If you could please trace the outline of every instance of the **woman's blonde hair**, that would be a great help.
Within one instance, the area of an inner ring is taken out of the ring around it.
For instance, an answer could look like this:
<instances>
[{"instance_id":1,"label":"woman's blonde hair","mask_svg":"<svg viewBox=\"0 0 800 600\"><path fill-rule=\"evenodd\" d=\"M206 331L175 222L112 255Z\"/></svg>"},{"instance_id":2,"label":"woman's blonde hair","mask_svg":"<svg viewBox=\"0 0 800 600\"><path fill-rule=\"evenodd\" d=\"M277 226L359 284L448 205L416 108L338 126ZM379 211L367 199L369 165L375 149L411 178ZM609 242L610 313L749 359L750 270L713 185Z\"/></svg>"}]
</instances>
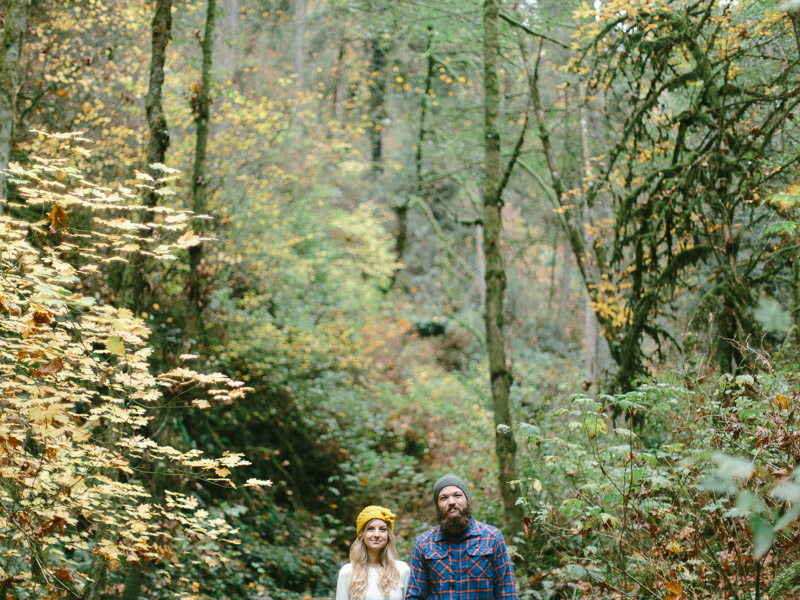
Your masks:
<instances>
[{"instance_id":1,"label":"woman's blonde hair","mask_svg":"<svg viewBox=\"0 0 800 600\"><path fill-rule=\"evenodd\" d=\"M352 568L349 592L350 600L365 600L367 585L368 552L364 540L367 527L365 524L350 547L350 560ZM396 539L391 527L387 523L388 539L387 544L379 553L378 559L380 564L378 585L380 593L384 598L388 597L392 590L398 587L400 576L394 561L399 559L396 547Z\"/></svg>"}]
</instances>

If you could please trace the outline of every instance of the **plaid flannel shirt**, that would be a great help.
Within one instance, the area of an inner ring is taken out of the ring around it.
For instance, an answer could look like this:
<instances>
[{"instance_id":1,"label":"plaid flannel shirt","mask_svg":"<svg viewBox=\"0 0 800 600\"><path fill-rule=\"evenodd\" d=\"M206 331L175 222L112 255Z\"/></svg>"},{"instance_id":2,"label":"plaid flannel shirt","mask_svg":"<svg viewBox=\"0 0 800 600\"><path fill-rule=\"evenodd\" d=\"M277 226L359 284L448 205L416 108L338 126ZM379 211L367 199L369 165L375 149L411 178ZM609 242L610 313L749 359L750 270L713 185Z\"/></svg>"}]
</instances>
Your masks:
<instances>
[{"instance_id":1,"label":"plaid flannel shirt","mask_svg":"<svg viewBox=\"0 0 800 600\"><path fill-rule=\"evenodd\" d=\"M439 525L418 537L412 554L410 567L411 573L405 600L518 600L513 569L502 534L497 528L478 521L472 518L464 534L454 539L445 536Z\"/></svg>"}]
</instances>

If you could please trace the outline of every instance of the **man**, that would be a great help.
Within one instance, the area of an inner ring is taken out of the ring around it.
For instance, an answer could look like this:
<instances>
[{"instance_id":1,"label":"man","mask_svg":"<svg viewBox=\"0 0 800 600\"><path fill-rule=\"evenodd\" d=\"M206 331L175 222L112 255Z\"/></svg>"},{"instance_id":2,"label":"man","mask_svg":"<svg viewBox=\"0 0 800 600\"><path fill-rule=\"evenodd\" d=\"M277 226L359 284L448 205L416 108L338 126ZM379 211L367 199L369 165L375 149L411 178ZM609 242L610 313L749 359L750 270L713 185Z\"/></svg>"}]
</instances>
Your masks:
<instances>
[{"instance_id":1,"label":"man","mask_svg":"<svg viewBox=\"0 0 800 600\"><path fill-rule=\"evenodd\" d=\"M411 558L411 573L405 600L518 600L513 569L502 534L497 528L478 521L472 517L468 488L464 481L451 473L440 478L434 485L433 494L439 524L418 537Z\"/></svg>"}]
</instances>

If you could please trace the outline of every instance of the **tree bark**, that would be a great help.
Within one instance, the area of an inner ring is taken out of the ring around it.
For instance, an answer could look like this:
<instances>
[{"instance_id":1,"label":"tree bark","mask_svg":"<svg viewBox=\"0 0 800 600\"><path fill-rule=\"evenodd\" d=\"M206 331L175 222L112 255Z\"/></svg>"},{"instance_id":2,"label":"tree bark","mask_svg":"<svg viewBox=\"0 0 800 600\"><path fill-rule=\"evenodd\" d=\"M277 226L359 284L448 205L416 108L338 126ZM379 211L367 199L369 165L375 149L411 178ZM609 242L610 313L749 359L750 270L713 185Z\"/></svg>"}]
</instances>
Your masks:
<instances>
[{"instance_id":1,"label":"tree bark","mask_svg":"<svg viewBox=\"0 0 800 600\"><path fill-rule=\"evenodd\" d=\"M332 117L341 122L344 118L344 102L340 101L341 96L345 94L341 88L344 80L342 73L344 66L344 60L346 49L346 41L344 36L339 42L333 88L332 89Z\"/></svg>"},{"instance_id":2,"label":"tree bark","mask_svg":"<svg viewBox=\"0 0 800 600\"><path fill-rule=\"evenodd\" d=\"M370 96L369 100L370 114L372 125L369 131L371 150L372 175L376 180L381 178L384 172L383 159L383 122L385 118L385 103L386 75L385 71L387 58L381 34L376 34L370 42L372 79L370 85Z\"/></svg>"},{"instance_id":3,"label":"tree bark","mask_svg":"<svg viewBox=\"0 0 800 600\"><path fill-rule=\"evenodd\" d=\"M792 24L793 32L797 49L800 55L800 10L795 10L788 11L788 15Z\"/></svg>"},{"instance_id":4,"label":"tree bark","mask_svg":"<svg viewBox=\"0 0 800 600\"><path fill-rule=\"evenodd\" d=\"M120 600L137 600L141 597L140 594L142 585L144 578L145 565L141 562L129 564L127 569L125 581L125 586Z\"/></svg>"},{"instance_id":5,"label":"tree bark","mask_svg":"<svg viewBox=\"0 0 800 600\"><path fill-rule=\"evenodd\" d=\"M476 251L475 255L477 280L479 302L479 306L484 307L486 304L486 271L485 258L483 252L484 237L482 224L479 223L475 225L475 243Z\"/></svg>"},{"instance_id":6,"label":"tree bark","mask_svg":"<svg viewBox=\"0 0 800 600\"><path fill-rule=\"evenodd\" d=\"M485 0L483 10L484 91L485 95L484 120L484 150L483 215L486 298L484 315L496 435L496 451L499 473L499 483L505 511L506 525L509 531L515 530L521 516L516 502L517 494L508 483L516 479L516 468L515 464L516 444L511 429L511 421L509 392L512 381L511 369L506 356L503 307L506 279L501 248L502 214L502 177L500 161L500 139L497 126L500 98L500 88L497 70L499 47L498 30L499 0Z\"/></svg>"},{"instance_id":7,"label":"tree bark","mask_svg":"<svg viewBox=\"0 0 800 600\"><path fill-rule=\"evenodd\" d=\"M556 333L559 337L563 337L565 333L570 291L571 248L568 240L565 239L562 248L562 257L559 298L559 307L557 317Z\"/></svg>"},{"instance_id":8,"label":"tree bark","mask_svg":"<svg viewBox=\"0 0 800 600\"><path fill-rule=\"evenodd\" d=\"M192 179L192 210L195 215L205 215L207 211L207 189L206 160L210 112L210 90L215 18L216 14L216 0L208 0L202 55L201 81L197 93L192 100L196 130L195 156ZM204 281L206 274L203 243L189 247L189 263L190 269L188 285L188 299L187 334L196 339L202 328L201 314L205 301ZM202 237L205 232L205 219L194 219L194 232Z\"/></svg>"},{"instance_id":9,"label":"tree bark","mask_svg":"<svg viewBox=\"0 0 800 600\"><path fill-rule=\"evenodd\" d=\"M591 298L587 292L585 296L584 365L586 381L589 389L595 388L598 376L598 348L599 326L597 319L592 307ZM579 81L578 85L579 127L583 178L587 186L593 176L590 155L588 128L588 117L586 107L586 95L584 86ZM590 248L594 245L589 230L586 225L594 225L594 216L584 193L583 198L583 236L585 248Z\"/></svg>"},{"instance_id":10,"label":"tree bark","mask_svg":"<svg viewBox=\"0 0 800 600\"><path fill-rule=\"evenodd\" d=\"M22 42L27 26L28 13L32 0L7 0L5 21L0 49L0 215L3 211L3 202L6 198L6 177L3 172L8 166L13 143L14 125L16 114L16 102L19 83L19 70Z\"/></svg>"}]
</instances>

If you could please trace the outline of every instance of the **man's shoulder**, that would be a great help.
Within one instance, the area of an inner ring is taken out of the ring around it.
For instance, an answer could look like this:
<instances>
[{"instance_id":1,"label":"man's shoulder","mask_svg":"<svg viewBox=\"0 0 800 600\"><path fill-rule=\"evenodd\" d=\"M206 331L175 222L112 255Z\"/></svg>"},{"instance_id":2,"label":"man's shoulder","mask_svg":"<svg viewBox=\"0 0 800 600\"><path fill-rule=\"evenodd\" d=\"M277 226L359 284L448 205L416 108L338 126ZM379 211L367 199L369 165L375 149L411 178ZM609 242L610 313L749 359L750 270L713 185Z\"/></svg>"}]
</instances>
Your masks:
<instances>
[{"instance_id":1,"label":"man's shoulder","mask_svg":"<svg viewBox=\"0 0 800 600\"><path fill-rule=\"evenodd\" d=\"M480 537L485 538L494 539L499 541L503 541L503 536L499 529L487 523L476 520L473 521L474 532Z\"/></svg>"}]
</instances>

